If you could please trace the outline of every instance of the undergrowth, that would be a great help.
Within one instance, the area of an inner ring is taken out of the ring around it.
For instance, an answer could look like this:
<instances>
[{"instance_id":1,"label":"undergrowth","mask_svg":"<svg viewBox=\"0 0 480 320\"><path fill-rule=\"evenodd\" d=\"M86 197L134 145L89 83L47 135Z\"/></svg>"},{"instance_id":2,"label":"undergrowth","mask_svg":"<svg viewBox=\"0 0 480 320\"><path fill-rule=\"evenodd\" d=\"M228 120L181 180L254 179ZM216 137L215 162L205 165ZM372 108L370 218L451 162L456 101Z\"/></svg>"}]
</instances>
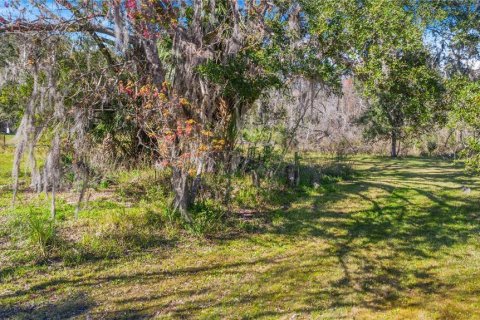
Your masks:
<instances>
[{"instance_id":1,"label":"undergrowth","mask_svg":"<svg viewBox=\"0 0 480 320\"><path fill-rule=\"evenodd\" d=\"M40 197L29 205L10 212L8 223L0 228L2 234L15 244L16 250L12 250L2 256L12 263L24 262L41 263L48 261L58 261L70 266L93 260L118 258L124 255L151 249L156 250L171 246L185 238L212 238L234 232L251 232L257 230L260 224L268 222L268 219L259 220L258 216L264 218L268 213L287 208L290 203L309 192L331 192L334 185L339 181L351 179L355 174L351 163L342 162L311 166L300 166L300 182L294 187L287 187L285 179L281 174L271 175L265 170L259 170L257 182L253 180L251 174L228 175L208 174L204 176L203 184L196 202L190 209L191 222L184 221L178 212L172 210L170 205L172 196L167 187L168 173L156 173L152 182L151 172L138 171L124 172L117 177L108 179L108 186L116 190L110 198L93 200L86 204L78 220L73 220L73 205L60 200L56 220L51 221L48 206L48 199ZM94 191L102 192L106 188L107 182L101 181ZM252 213L253 218L246 219L240 214L247 209Z\"/></svg>"}]
</instances>

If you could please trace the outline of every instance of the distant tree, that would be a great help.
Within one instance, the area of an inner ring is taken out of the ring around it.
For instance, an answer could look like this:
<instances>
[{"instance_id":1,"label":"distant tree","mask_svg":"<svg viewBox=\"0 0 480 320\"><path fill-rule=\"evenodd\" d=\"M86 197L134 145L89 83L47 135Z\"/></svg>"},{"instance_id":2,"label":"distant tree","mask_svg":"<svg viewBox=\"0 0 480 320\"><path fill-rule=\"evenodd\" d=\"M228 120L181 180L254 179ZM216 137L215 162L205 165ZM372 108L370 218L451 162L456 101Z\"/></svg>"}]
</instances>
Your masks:
<instances>
[{"instance_id":1,"label":"distant tree","mask_svg":"<svg viewBox=\"0 0 480 320\"><path fill-rule=\"evenodd\" d=\"M365 134L368 139L389 138L391 142L391 156L396 157L398 153L399 142L408 135L415 135L428 131L436 125L440 125L445 122L444 94L445 90L442 79L437 70L431 68L428 63L428 55L424 52L399 51L395 57L382 57L378 65L374 62L375 68L381 65L381 71L374 72L369 65L372 61L363 68L357 70L358 77L361 81L362 92L367 100L368 108L359 120L366 128Z\"/></svg>"},{"instance_id":2,"label":"distant tree","mask_svg":"<svg viewBox=\"0 0 480 320\"><path fill-rule=\"evenodd\" d=\"M23 113L23 108L28 99L32 89L31 87L31 83L20 84L9 83L11 84L4 85L0 90L0 121L6 124L11 129L15 128L18 126Z\"/></svg>"},{"instance_id":3,"label":"distant tree","mask_svg":"<svg viewBox=\"0 0 480 320\"><path fill-rule=\"evenodd\" d=\"M422 18L427 29L427 33L430 44L429 48L435 58L435 63L443 70L448 86L448 105L450 109L449 118L449 128L453 131L459 132L460 139L456 141L456 150L463 150L461 154L466 161L469 168L480 172L480 110L480 2L476 0L460 0L456 1L442 0L433 2L425 0L420 0L416 5L417 16Z\"/></svg>"},{"instance_id":4,"label":"distant tree","mask_svg":"<svg viewBox=\"0 0 480 320\"><path fill-rule=\"evenodd\" d=\"M431 67L430 58L423 42L425 26L415 15L420 5L414 1L392 1L378 0L356 1L319 1L311 0L309 10L316 18L314 32L322 34L332 29L327 27L331 24L335 25L335 37L344 52L343 58L348 67L347 72L352 73L357 87L368 107L360 121L366 126L366 137L373 139L382 139L389 138L391 142L391 156L397 157L398 142L408 133L414 133L425 129L442 114L442 79L436 70Z\"/></svg>"},{"instance_id":5,"label":"distant tree","mask_svg":"<svg viewBox=\"0 0 480 320\"><path fill-rule=\"evenodd\" d=\"M454 128L467 128L471 135L465 136L465 145L462 146L462 151L461 156L465 159L468 169L473 171L480 172L480 80L473 81L465 77L458 76L449 80L449 96L452 109L450 115L450 120Z\"/></svg>"},{"instance_id":6,"label":"distant tree","mask_svg":"<svg viewBox=\"0 0 480 320\"><path fill-rule=\"evenodd\" d=\"M27 81L20 85L20 84L0 78L0 122L7 124L10 128L18 126L23 111L23 107L28 100L32 89L32 81ZM13 37L4 34L0 36L0 68L3 68L16 59L18 53L15 47L15 41Z\"/></svg>"}]
</instances>

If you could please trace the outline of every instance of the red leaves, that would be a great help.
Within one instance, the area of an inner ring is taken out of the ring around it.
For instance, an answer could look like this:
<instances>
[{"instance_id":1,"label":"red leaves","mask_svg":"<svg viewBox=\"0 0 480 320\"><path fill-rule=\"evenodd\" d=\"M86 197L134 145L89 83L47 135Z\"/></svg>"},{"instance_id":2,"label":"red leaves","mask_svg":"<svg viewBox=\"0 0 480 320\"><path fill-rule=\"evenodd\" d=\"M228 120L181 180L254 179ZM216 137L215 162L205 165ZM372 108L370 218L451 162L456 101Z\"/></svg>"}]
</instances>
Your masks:
<instances>
[{"instance_id":1,"label":"red leaves","mask_svg":"<svg viewBox=\"0 0 480 320\"><path fill-rule=\"evenodd\" d=\"M166 134L165 137L165 141L168 143L173 143L175 141L175 137L176 138L174 133L168 133L170 134Z\"/></svg>"},{"instance_id":2,"label":"red leaves","mask_svg":"<svg viewBox=\"0 0 480 320\"><path fill-rule=\"evenodd\" d=\"M125 5L127 10L136 10L136 0L126 0L126 4Z\"/></svg>"},{"instance_id":3,"label":"red leaves","mask_svg":"<svg viewBox=\"0 0 480 320\"><path fill-rule=\"evenodd\" d=\"M176 131L177 135L181 137L182 136L184 131L183 132L183 127L181 121L177 121L177 126Z\"/></svg>"},{"instance_id":4,"label":"red leaves","mask_svg":"<svg viewBox=\"0 0 480 320\"><path fill-rule=\"evenodd\" d=\"M188 136L192 134L193 127L192 124L188 123L187 124L185 130L186 135Z\"/></svg>"},{"instance_id":5,"label":"red leaves","mask_svg":"<svg viewBox=\"0 0 480 320\"><path fill-rule=\"evenodd\" d=\"M153 37L152 33L149 31L147 27L144 27L142 32L142 36L146 39L152 39Z\"/></svg>"},{"instance_id":6,"label":"red leaves","mask_svg":"<svg viewBox=\"0 0 480 320\"><path fill-rule=\"evenodd\" d=\"M127 17L134 23L138 16L137 5L136 0L126 0L125 5L127 13Z\"/></svg>"},{"instance_id":7,"label":"red leaves","mask_svg":"<svg viewBox=\"0 0 480 320\"><path fill-rule=\"evenodd\" d=\"M179 120L177 120L176 134L180 137L184 136L188 137L192 135L193 133L195 121L192 119L190 119L185 121L185 126L183 126L183 123Z\"/></svg>"},{"instance_id":8,"label":"red leaves","mask_svg":"<svg viewBox=\"0 0 480 320\"><path fill-rule=\"evenodd\" d=\"M135 96L134 95L134 91L131 86L131 83L128 83L127 86L124 86L123 82L120 81L119 84L119 92L125 94L126 94L131 97Z\"/></svg>"},{"instance_id":9,"label":"red leaves","mask_svg":"<svg viewBox=\"0 0 480 320\"><path fill-rule=\"evenodd\" d=\"M131 80L127 82L119 82L118 87L119 93L123 94L126 102L131 108L130 112L135 114L135 124L145 132L160 158L165 160L158 164L163 167L170 166L190 166L195 158L206 152L218 150L208 146L214 133L207 131L195 120L198 110L192 102L183 97L177 95L169 83L164 82L160 88L146 80Z\"/></svg>"}]
</instances>

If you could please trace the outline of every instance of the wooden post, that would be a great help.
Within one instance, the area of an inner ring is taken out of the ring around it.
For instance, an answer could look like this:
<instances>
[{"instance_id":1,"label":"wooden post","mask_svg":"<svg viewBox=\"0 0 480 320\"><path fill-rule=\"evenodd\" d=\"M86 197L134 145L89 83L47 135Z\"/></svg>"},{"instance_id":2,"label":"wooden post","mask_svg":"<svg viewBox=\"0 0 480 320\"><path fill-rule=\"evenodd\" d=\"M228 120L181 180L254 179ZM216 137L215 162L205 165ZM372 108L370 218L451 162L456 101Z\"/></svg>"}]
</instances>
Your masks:
<instances>
[{"instance_id":1,"label":"wooden post","mask_svg":"<svg viewBox=\"0 0 480 320\"><path fill-rule=\"evenodd\" d=\"M298 186L300 182L300 173L299 175L300 167L300 158L297 151L294 154L294 163L286 166L285 171L287 183L290 187Z\"/></svg>"},{"instance_id":2,"label":"wooden post","mask_svg":"<svg viewBox=\"0 0 480 320\"><path fill-rule=\"evenodd\" d=\"M295 152L294 157L294 182L295 186L298 186L300 181L300 158L298 152Z\"/></svg>"},{"instance_id":3,"label":"wooden post","mask_svg":"<svg viewBox=\"0 0 480 320\"><path fill-rule=\"evenodd\" d=\"M295 183L295 181L294 166L290 164L285 167L285 169L286 181L288 186L291 187L293 187Z\"/></svg>"}]
</instances>

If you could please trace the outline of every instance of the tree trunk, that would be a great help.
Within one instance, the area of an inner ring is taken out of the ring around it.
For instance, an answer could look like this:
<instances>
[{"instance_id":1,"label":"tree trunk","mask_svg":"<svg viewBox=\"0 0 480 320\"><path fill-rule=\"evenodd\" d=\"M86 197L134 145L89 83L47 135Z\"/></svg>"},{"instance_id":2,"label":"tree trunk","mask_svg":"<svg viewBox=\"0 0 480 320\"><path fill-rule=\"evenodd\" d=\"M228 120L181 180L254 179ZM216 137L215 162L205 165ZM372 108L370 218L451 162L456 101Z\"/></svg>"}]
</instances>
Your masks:
<instances>
[{"instance_id":1,"label":"tree trunk","mask_svg":"<svg viewBox=\"0 0 480 320\"><path fill-rule=\"evenodd\" d=\"M82 181L81 189L79 195L79 196L75 210L74 217L76 219L78 219L79 213L84 197L87 188L88 182L88 173L86 173Z\"/></svg>"},{"instance_id":2,"label":"tree trunk","mask_svg":"<svg viewBox=\"0 0 480 320\"><path fill-rule=\"evenodd\" d=\"M190 222L192 221L191 217L188 211L189 202L188 181L188 172L187 172L181 168L174 168L172 178L172 185L175 195L173 206L173 211L179 210L180 214L185 221Z\"/></svg>"},{"instance_id":3,"label":"tree trunk","mask_svg":"<svg viewBox=\"0 0 480 320\"><path fill-rule=\"evenodd\" d=\"M189 200L188 204L189 206L194 204L198 192L201 186L202 179L201 178L203 167L204 162L202 158L198 161L196 175L194 180L193 180L191 189L189 195Z\"/></svg>"},{"instance_id":4,"label":"tree trunk","mask_svg":"<svg viewBox=\"0 0 480 320\"><path fill-rule=\"evenodd\" d=\"M397 133L394 131L392 131L391 136L391 157L393 158L397 157Z\"/></svg>"}]
</instances>

